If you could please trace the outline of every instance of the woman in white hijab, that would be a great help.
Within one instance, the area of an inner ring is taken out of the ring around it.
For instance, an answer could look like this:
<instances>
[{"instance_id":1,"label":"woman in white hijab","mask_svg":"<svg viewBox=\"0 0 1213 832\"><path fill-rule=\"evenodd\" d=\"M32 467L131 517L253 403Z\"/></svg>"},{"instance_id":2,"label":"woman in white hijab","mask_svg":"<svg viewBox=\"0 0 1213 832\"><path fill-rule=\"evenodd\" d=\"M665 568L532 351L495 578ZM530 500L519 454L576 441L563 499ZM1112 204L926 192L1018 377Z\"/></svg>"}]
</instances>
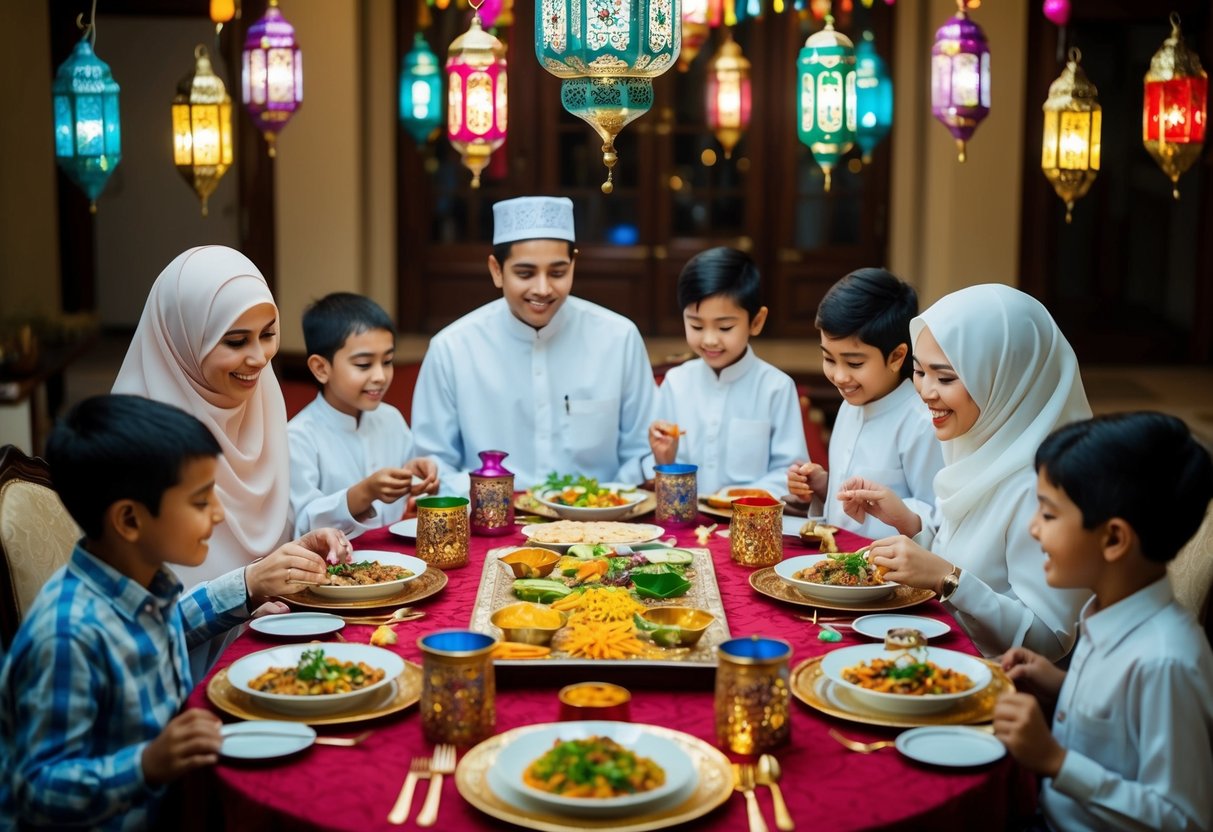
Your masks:
<instances>
[{"instance_id":1,"label":"woman in white hijab","mask_svg":"<svg viewBox=\"0 0 1213 832\"><path fill-rule=\"evenodd\" d=\"M289 482L285 405L279 384L268 364L278 350L278 311L266 281L254 264L241 253L223 246L201 246L182 253L167 266L155 282L112 392L140 395L178 406L198 418L211 430L223 449L217 467L216 488L225 512L225 522L214 528L206 563L196 569L174 567L187 587L247 565L274 550L288 538ZM339 532L324 529L297 542L335 562L348 557L350 546Z\"/></svg>"},{"instance_id":2,"label":"woman in white hijab","mask_svg":"<svg viewBox=\"0 0 1213 832\"><path fill-rule=\"evenodd\" d=\"M888 568L887 579L911 586L935 589L980 650L989 657L1021 644L1056 661L1072 648L1078 612L1089 593L1049 588L1043 571L1044 553L1027 531L1037 506L1033 461L1037 447L1055 427L1091 416L1073 350L1045 308L1029 295L1003 285L978 285L948 295L911 321L915 383L930 412L937 437L942 441L945 466L935 477L937 527L911 512L897 496L879 484L855 478L843 485L839 497L848 513L861 521L868 513L900 530L903 535L875 541L870 552L874 563Z\"/></svg>"}]
</instances>

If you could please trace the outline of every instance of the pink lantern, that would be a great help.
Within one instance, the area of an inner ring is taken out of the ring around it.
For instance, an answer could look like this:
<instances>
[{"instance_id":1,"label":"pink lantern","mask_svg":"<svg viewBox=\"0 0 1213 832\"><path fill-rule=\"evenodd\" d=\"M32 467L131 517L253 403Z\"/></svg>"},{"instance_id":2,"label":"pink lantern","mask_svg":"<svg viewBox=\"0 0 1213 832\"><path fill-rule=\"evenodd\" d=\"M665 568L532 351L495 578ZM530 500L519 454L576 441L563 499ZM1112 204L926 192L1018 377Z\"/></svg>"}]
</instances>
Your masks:
<instances>
[{"instance_id":1,"label":"pink lantern","mask_svg":"<svg viewBox=\"0 0 1213 832\"><path fill-rule=\"evenodd\" d=\"M253 122L262 133L267 143L269 156L275 157L277 134L301 106L303 95L302 55L297 43L293 26L282 16L277 0L270 0L266 14L249 27L242 53L242 100Z\"/></svg>"},{"instance_id":2,"label":"pink lantern","mask_svg":"<svg viewBox=\"0 0 1213 832\"><path fill-rule=\"evenodd\" d=\"M452 145L460 154L464 164L473 173L472 188L479 188L481 173L489 163L492 153L504 144L507 128L507 80L505 48L501 41L483 30L480 16L476 13L468 30L450 43L446 68L448 75L448 137Z\"/></svg>"},{"instance_id":3,"label":"pink lantern","mask_svg":"<svg viewBox=\"0 0 1213 832\"><path fill-rule=\"evenodd\" d=\"M731 158L733 149L749 125L751 113L752 89L750 74L751 63L745 57L740 46L729 36L724 42L708 66L706 92L707 123L722 145L726 158Z\"/></svg>"}]
</instances>

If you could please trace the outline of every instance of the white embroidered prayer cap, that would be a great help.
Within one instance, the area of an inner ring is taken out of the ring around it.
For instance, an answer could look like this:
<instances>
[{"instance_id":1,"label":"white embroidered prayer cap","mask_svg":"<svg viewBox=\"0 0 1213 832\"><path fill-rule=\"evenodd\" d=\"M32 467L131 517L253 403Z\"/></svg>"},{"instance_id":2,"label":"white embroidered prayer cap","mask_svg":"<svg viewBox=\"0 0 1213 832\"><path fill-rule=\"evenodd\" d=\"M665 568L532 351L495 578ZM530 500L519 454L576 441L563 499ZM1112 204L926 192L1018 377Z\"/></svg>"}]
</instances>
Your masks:
<instances>
[{"instance_id":1,"label":"white embroidered prayer cap","mask_svg":"<svg viewBox=\"0 0 1213 832\"><path fill-rule=\"evenodd\" d=\"M494 204L494 223L493 246L533 239L554 239L575 242L573 206L571 199L564 197L530 196L501 201Z\"/></svg>"}]
</instances>

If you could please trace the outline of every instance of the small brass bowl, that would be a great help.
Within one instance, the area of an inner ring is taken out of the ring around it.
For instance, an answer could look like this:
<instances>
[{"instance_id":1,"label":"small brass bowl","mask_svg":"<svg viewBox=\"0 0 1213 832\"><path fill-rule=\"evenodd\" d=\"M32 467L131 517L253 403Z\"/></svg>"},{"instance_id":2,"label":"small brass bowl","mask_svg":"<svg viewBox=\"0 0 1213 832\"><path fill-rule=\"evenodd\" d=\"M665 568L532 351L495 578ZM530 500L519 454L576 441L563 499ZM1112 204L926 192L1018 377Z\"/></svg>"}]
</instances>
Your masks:
<instances>
[{"instance_id":1,"label":"small brass bowl","mask_svg":"<svg viewBox=\"0 0 1213 832\"><path fill-rule=\"evenodd\" d=\"M676 633L676 643L663 643L666 639L654 637L654 641L662 646L692 647L701 639L704 633L715 621L715 616L703 610L687 607L670 606L650 608L640 615L644 620L661 628L655 633L665 633L670 630Z\"/></svg>"},{"instance_id":2,"label":"small brass bowl","mask_svg":"<svg viewBox=\"0 0 1213 832\"><path fill-rule=\"evenodd\" d=\"M493 613L490 620L492 624L502 631L504 640L534 645L549 645L557 631L567 624L568 614L561 611L554 611L543 605L526 602L519 602L505 606ZM559 616L559 625L548 627L531 625L523 626L503 626L501 621L508 621L509 616L527 612L529 610Z\"/></svg>"},{"instance_id":3,"label":"small brass bowl","mask_svg":"<svg viewBox=\"0 0 1213 832\"><path fill-rule=\"evenodd\" d=\"M527 547L514 550L499 558L499 563L513 574L514 578L538 578L548 576L553 570L560 558L559 554L551 550L534 547Z\"/></svg>"},{"instance_id":4,"label":"small brass bowl","mask_svg":"<svg viewBox=\"0 0 1213 832\"><path fill-rule=\"evenodd\" d=\"M599 720L630 721L630 692L621 686L600 682L583 682L566 686L559 691L560 721Z\"/></svg>"}]
</instances>

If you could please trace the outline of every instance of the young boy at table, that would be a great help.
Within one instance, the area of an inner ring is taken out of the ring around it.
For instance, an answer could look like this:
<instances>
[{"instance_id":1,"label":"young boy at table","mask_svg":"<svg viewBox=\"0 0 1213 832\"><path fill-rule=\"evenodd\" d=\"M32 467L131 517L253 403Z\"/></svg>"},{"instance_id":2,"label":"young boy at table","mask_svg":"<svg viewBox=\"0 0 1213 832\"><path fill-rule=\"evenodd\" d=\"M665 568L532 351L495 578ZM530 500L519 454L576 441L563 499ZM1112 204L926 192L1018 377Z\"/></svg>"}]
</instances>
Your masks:
<instances>
[{"instance_id":1,"label":"young boy at table","mask_svg":"<svg viewBox=\"0 0 1213 832\"><path fill-rule=\"evenodd\" d=\"M216 762L221 745L220 720L205 710L179 711L194 685L187 650L247 619L260 598L300 591L303 582L324 580L326 563L309 547L323 548L323 533L284 546L262 559L185 592L168 565L196 566L205 560L212 530L224 517L214 486L219 443L197 419L178 408L138 396L115 395L89 398L74 408L48 439L47 455L53 483L69 513L85 532L66 565L48 579L22 623L0 668L0 828L86 826L107 829L142 829L152 826L166 785L189 771Z\"/></svg>"},{"instance_id":2,"label":"young boy at table","mask_svg":"<svg viewBox=\"0 0 1213 832\"><path fill-rule=\"evenodd\" d=\"M1030 529L1047 556L1044 567L1049 586L1091 589L1094 595L1080 613L1078 641L1067 673L1024 647L1011 648L1000 661L1021 692L1000 697L994 712L994 732L1021 764L1044 777L1041 800L1046 821L1054 829L1211 829L1213 816L1213 653L1202 629L1174 598L1166 566L1199 528L1213 494L1213 463L1181 420L1167 415L1145 412L1103 417L1070 424L1049 435L1036 453L1038 508ZM1052 733L1032 692L1053 708Z\"/></svg>"},{"instance_id":3,"label":"young boy at table","mask_svg":"<svg viewBox=\"0 0 1213 832\"><path fill-rule=\"evenodd\" d=\"M399 410L383 400L394 376L395 327L386 312L373 301L359 294L331 293L307 307L302 318L308 366L321 389L316 398L288 422L291 510L296 535L318 527L336 527L350 537L396 522L402 517L410 496L438 490L438 467L434 459L417 456L412 433Z\"/></svg>"},{"instance_id":4,"label":"young boy at table","mask_svg":"<svg viewBox=\"0 0 1213 832\"><path fill-rule=\"evenodd\" d=\"M479 452L492 449L505 450L518 489L541 483L549 473L579 474L605 481L642 482L640 459L647 451L646 428L651 418L655 392L652 370L640 333L629 319L572 295L576 256L573 205L568 198L522 197L494 204L493 253L487 258L490 277L504 296L467 314L432 337L419 374L413 405L413 425L419 453L438 458L445 493L467 494L470 471L480 467Z\"/></svg>"},{"instance_id":5,"label":"young boy at table","mask_svg":"<svg viewBox=\"0 0 1213 832\"><path fill-rule=\"evenodd\" d=\"M658 390L656 420L649 426L650 463L668 464L676 461L698 465L697 486L701 494L711 494L729 485L763 489L776 496L783 493L787 467L795 460L808 457L796 386L790 377L755 355L748 341L761 333L769 310L762 305L760 273L751 258L741 251L720 246L699 253L685 264L677 284L677 297L683 316L687 345L699 357L669 370Z\"/></svg>"},{"instance_id":6,"label":"young boy at table","mask_svg":"<svg viewBox=\"0 0 1213 832\"><path fill-rule=\"evenodd\" d=\"M932 480L943 466L942 450L931 423L929 412L921 401L911 380L912 364L909 354L910 322L919 309L915 289L883 269L867 268L852 272L833 285L820 303L814 325L819 330L824 375L843 397L829 442L829 471L813 462L796 462L787 471L787 487L794 499L807 503L815 496L821 500L826 522L876 540L897 533L892 527L870 515L860 522L847 515L836 496L839 486L855 475L887 485L920 515L930 517L935 500Z\"/></svg>"}]
</instances>

